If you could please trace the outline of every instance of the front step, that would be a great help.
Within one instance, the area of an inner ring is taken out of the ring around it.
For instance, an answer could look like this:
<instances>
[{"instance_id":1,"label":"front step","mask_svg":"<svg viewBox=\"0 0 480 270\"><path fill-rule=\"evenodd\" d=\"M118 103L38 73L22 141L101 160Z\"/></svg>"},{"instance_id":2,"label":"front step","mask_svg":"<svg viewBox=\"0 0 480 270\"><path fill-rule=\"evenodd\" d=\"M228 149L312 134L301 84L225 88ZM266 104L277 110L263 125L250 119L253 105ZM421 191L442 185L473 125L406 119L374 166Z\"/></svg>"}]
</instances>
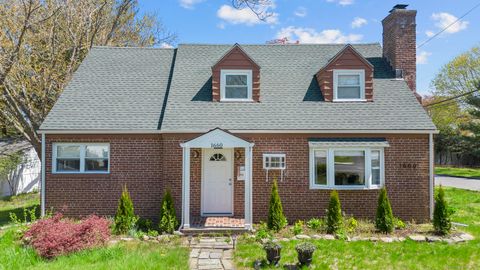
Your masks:
<instances>
[{"instance_id":1,"label":"front step","mask_svg":"<svg viewBox=\"0 0 480 270\"><path fill-rule=\"evenodd\" d=\"M197 235L201 234L206 235L212 234L221 235L237 235L249 232L249 230L245 228L233 227L190 227L192 228L183 229L185 228L180 229L181 232L186 235Z\"/></svg>"}]
</instances>

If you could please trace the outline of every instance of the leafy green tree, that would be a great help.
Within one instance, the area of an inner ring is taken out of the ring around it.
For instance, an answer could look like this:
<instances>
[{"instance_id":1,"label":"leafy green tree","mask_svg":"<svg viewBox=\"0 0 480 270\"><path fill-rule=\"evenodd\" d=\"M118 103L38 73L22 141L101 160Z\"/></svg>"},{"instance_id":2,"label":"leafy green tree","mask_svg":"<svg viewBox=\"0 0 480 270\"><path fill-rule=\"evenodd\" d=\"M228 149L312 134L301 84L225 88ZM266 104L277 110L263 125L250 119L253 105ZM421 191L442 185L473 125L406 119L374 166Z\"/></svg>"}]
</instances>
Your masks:
<instances>
[{"instance_id":1,"label":"leafy green tree","mask_svg":"<svg viewBox=\"0 0 480 270\"><path fill-rule=\"evenodd\" d=\"M446 235L450 232L451 228L451 222L450 218L451 212L449 208L445 199L444 189L440 186L435 196L435 202L433 218L433 224L435 232L440 235Z\"/></svg>"},{"instance_id":2,"label":"leafy green tree","mask_svg":"<svg viewBox=\"0 0 480 270\"><path fill-rule=\"evenodd\" d=\"M127 188L126 185L123 188L120 200L118 205L116 214L114 220L114 231L118 234L127 234L131 230L135 228L136 223L138 219L134 212L134 207Z\"/></svg>"},{"instance_id":3,"label":"leafy green tree","mask_svg":"<svg viewBox=\"0 0 480 270\"><path fill-rule=\"evenodd\" d=\"M24 160L22 150L17 152L13 153L0 158L0 181L3 181L7 183L10 190L10 195L17 195L19 181L18 180L18 176L17 171L18 167Z\"/></svg>"},{"instance_id":4,"label":"leafy green tree","mask_svg":"<svg viewBox=\"0 0 480 270\"><path fill-rule=\"evenodd\" d=\"M342 227L343 222L343 218L341 210L341 205L338 193L336 190L333 190L330 195L330 200L327 211L327 217L326 221L327 225L327 233L334 234L338 232L339 232Z\"/></svg>"},{"instance_id":5,"label":"leafy green tree","mask_svg":"<svg viewBox=\"0 0 480 270\"><path fill-rule=\"evenodd\" d=\"M391 233L394 229L395 225L391 205L388 198L386 189L382 188L379 195L375 222L375 226L378 231L385 233Z\"/></svg>"},{"instance_id":6,"label":"leafy green tree","mask_svg":"<svg viewBox=\"0 0 480 270\"><path fill-rule=\"evenodd\" d=\"M162 232L171 233L172 233L178 228L179 224L178 219L177 220L173 199L169 190L167 189L163 197L161 205L159 227Z\"/></svg>"},{"instance_id":7,"label":"leafy green tree","mask_svg":"<svg viewBox=\"0 0 480 270\"><path fill-rule=\"evenodd\" d=\"M274 179L271 191L271 195L269 204L269 208L267 225L270 230L278 231L284 228L287 224L287 220L283 212L283 209L280 197L278 191L277 179Z\"/></svg>"}]
</instances>

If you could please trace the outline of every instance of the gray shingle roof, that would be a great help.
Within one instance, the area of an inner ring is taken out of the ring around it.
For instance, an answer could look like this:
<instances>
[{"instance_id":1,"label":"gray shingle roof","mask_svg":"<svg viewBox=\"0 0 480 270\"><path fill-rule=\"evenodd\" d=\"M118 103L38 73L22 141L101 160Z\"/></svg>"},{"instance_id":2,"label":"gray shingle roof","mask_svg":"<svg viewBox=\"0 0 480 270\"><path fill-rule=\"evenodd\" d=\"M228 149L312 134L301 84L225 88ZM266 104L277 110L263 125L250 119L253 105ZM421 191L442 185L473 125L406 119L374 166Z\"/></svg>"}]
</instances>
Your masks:
<instances>
[{"instance_id":1,"label":"gray shingle roof","mask_svg":"<svg viewBox=\"0 0 480 270\"><path fill-rule=\"evenodd\" d=\"M150 130L158 128L175 49L116 48L96 47L91 50L54 106L41 126L41 129L60 130L81 130L85 129L104 130L116 129L121 130Z\"/></svg>"},{"instance_id":2,"label":"gray shingle roof","mask_svg":"<svg viewBox=\"0 0 480 270\"><path fill-rule=\"evenodd\" d=\"M391 79L391 71L382 58L382 50L379 44L354 45L354 48L375 66L374 83L374 102L362 103L341 103L323 102L320 90L314 76L344 45L242 45L243 50L260 65L260 89L261 103L231 103L211 102L211 68L220 57L231 48L231 45L179 45L174 74L162 128L163 131L196 131L203 132L215 127L231 130L351 130L415 130L436 129L404 81Z\"/></svg>"},{"instance_id":3,"label":"gray shingle roof","mask_svg":"<svg viewBox=\"0 0 480 270\"><path fill-rule=\"evenodd\" d=\"M390 68L381 57L382 50L379 44L354 45L355 49L374 65L374 102L362 103L340 103L322 102L322 96L314 77L315 73L329 61L345 45L242 45L242 49L261 66L260 85L261 103L224 103L211 101L211 68L233 45L180 45L177 49L171 84L161 126L161 131L172 132L179 131L204 132L216 127L231 130L408 130L435 130L433 124L403 80L393 80ZM40 129L76 129L153 130L158 130L175 49L95 48L90 53L42 125Z\"/></svg>"}]
</instances>

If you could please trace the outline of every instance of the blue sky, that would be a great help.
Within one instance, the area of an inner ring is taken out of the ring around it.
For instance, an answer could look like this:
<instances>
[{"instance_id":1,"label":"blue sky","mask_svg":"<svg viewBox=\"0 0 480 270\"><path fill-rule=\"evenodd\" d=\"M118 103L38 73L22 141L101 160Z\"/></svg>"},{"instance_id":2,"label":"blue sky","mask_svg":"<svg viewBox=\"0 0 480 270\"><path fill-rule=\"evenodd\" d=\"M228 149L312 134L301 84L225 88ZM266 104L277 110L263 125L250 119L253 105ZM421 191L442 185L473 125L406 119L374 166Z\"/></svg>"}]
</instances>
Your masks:
<instances>
[{"instance_id":1,"label":"blue sky","mask_svg":"<svg viewBox=\"0 0 480 270\"><path fill-rule=\"evenodd\" d=\"M178 35L178 43L214 43L231 44L236 43L261 44L276 38L289 37L292 42L298 40L302 43L346 43L381 42L382 38L381 21L398 1L362 0L273 0L274 5L267 10L274 14L264 22L259 21L249 10L238 11L230 7L231 0L140 0L140 8L142 12L153 12L159 16L167 28ZM430 82L443 65L457 55L480 43L480 6L439 36L417 50L417 90L424 95L430 91ZM417 9L417 45L421 43L476 5L479 0L441 0L402 1L410 5L408 9Z\"/></svg>"}]
</instances>

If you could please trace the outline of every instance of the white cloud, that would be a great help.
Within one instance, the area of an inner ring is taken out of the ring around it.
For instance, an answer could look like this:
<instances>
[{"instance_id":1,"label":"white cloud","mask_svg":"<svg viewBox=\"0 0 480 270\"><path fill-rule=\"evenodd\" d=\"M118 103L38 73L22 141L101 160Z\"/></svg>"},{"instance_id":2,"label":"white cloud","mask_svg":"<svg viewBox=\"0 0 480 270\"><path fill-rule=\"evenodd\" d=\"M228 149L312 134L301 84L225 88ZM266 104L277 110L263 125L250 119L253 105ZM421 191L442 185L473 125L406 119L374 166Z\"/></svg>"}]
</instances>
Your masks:
<instances>
[{"instance_id":1,"label":"white cloud","mask_svg":"<svg viewBox=\"0 0 480 270\"><path fill-rule=\"evenodd\" d=\"M304 7L299 7L294 11L294 15L300 17L305 17L307 14L307 9Z\"/></svg>"},{"instance_id":2,"label":"white cloud","mask_svg":"<svg viewBox=\"0 0 480 270\"><path fill-rule=\"evenodd\" d=\"M195 5L204 1L205 0L179 0L180 4L183 8L189 9L193 9Z\"/></svg>"},{"instance_id":3,"label":"white cloud","mask_svg":"<svg viewBox=\"0 0 480 270\"><path fill-rule=\"evenodd\" d=\"M432 55L432 53L425 51L419 51L421 52L417 53L416 59L416 63L419 64L427 64L428 62L428 57Z\"/></svg>"},{"instance_id":4,"label":"white cloud","mask_svg":"<svg viewBox=\"0 0 480 270\"><path fill-rule=\"evenodd\" d=\"M278 13L271 13L271 16L267 17L264 21L259 19L256 14L247 8L241 9L236 9L228 5L223 5L217 12L217 16L227 22L234 24L244 24L250 26L257 24L265 23L270 24L276 24L278 21Z\"/></svg>"},{"instance_id":5,"label":"white cloud","mask_svg":"<svg viewBox=\"0 0 480 270\"><path fill-rule=\"evenodd\" d=\"M165 42L164 42L160 44L160 47L163 48L174 48L172 45Z\"/></svg>"},{"instance_id":6,"label":"white cloud","mask_svg":"<svg viewBox=\"0 0 480 270\"><path fill-rule=\"evenodd\" d=\"M433 31L429 30L428 30L424 33L428 36L426 37L430 37L434 36L435 33Z\"/></svg>"},{"instance_id":7,"label":"white cloud","mask_svg":"<svg viewBox=\"0 0 480 270\"><path fill-rule=\"evenodd\" d=\"M290 26L289 27L283 28L277 33L277 38L287 38L290 40L297 40L301 43L347 43L356 42L360 41L364 36L356 34L352 34L344 35L340 30L336 29L328 29L318 32L311 28L306 28Z\"/></svg>"},{"instance_id":8,"label":"white cloud","mask_svg":"<svg viewBox=\"0 0 480 270\"><path fill-rule=\"evenodd\" d=\"M433 13L431 17L435 22L436 20L435 26L441 30L449 26L450 25L452 25L450 27L443 32L445 33L452 34L463 30L466 29L469 23L468 21L463 21L461 20L455 23L454 22L458 19L458 18L451 14L444 12L440 12L442 13Z\"/></svg>"},{"instance_id":9,"label":"white cloud","mask_svg":"<svg viewBox=\"0 0 480 270\"><path fill-rule=\"evenodd\" d=\"M352 5L354 2L354 0L327 0L327 2L333 2L337 3L342 6Z\"/></svg>"},{"instance_id":10,"label":"white cloud","mask_svg":"<svg viewBox=\"0 0 480 270\"><path fill-rule=\"evenodd\" d=\"M367 24L369 22L365 19L360 17L355 17L351 24L351 27L354 28L359 28Z\"/></svg>"}]
</instances>

